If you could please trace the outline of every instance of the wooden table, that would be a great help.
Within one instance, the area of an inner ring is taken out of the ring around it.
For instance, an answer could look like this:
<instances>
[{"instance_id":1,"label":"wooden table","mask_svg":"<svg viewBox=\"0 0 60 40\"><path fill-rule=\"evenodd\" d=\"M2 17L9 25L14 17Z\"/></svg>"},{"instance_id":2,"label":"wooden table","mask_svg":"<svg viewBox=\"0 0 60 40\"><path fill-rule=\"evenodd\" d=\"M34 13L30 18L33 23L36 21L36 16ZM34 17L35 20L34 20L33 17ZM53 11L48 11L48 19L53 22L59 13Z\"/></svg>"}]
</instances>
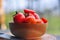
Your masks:
<instances>
[{"instance_id":1,"label":"wooden table","mask_svg":"<svg viewBox=\"0 0 60 40\"><path fill-rule=\"evenodd\" d=\"M5 33L1 33L0 31L0 40L23 40L25 39L14 37L16 36L12 36L10 32L6 32L5 30ZM45 34L40 38L43 40L60 40L60 36L50 35L52 34Z\"/></svg>"}]
</instances>

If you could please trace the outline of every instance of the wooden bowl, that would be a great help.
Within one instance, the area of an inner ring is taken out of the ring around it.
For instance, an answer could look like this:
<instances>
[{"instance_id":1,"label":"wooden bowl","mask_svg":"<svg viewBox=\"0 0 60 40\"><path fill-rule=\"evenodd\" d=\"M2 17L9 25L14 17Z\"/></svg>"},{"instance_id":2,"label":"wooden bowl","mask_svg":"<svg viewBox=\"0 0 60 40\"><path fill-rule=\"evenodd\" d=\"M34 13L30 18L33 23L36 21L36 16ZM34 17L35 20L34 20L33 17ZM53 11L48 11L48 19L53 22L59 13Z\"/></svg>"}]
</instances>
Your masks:
<instances>
[{"instance_id":1,"label":"wooden bowl","mask_svg":"<svg viewBox=\"0 0 60 40\"><path fill-rule=\"evenodd\" d=\"M9 23L10 29L12 34L16 36L17 37L23 38L26 39L30 39L42 36L46 31L47 25L48 24L44 24L36 23L36 24L24 23L16 24L18 23Z\"/></svg>"}]
</instances>

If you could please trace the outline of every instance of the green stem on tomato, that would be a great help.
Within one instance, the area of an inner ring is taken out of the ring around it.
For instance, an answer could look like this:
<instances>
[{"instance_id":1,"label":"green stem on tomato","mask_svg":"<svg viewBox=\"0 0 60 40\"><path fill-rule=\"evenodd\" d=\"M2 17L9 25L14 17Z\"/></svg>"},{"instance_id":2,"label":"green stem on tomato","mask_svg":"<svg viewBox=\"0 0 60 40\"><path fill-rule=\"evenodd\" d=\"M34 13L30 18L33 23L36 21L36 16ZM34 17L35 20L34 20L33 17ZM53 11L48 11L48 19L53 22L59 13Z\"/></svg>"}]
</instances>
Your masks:
<instances>
[{"instance_id":1,"label":"green stem on tomato","mask_svg":"<svg viewBox=\"0 0 60 40\"><path fill-rule=\"evenodd\" d=\"M14 16L19 13L16 11L16 14L12 15Z\"/></svg>"},{"instance_id":2,"label":"green stem on tomato","mask_svg":"<svg viewBox=\"0 0 60 40\"><path fill-rule=\"evenodd\" d=\"M18 14L17 10L16 13L17 14Z\"/></svg>"}]
</instances>

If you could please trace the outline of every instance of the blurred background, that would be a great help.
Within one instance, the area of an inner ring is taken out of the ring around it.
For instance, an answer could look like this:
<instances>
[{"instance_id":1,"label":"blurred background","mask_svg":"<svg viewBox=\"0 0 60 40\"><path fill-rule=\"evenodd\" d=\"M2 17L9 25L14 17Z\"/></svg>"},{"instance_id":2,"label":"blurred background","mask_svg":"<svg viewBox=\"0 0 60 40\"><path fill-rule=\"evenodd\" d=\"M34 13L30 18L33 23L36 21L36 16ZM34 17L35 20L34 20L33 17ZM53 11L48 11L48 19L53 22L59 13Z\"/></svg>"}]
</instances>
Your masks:
<instances>
[{"instance_id":1,"label":"blurred background","mask_svg":"<svg viewBox=\"0 0 60 40\"><path fill-rule=\"evenodd\" d=\"M41 17L46 17L48 20L48 24L47 33L55 35L60 35L60 0L3 0L3 6L5 11L6 17L5 23L7 28L9 28L9 22L13 21L13 19L12 18L15 13L15 11L18 11L23 12L23 10L27 8L27 9L31 9L36 11L40 16Z\"/></svg>"}]
</instances>

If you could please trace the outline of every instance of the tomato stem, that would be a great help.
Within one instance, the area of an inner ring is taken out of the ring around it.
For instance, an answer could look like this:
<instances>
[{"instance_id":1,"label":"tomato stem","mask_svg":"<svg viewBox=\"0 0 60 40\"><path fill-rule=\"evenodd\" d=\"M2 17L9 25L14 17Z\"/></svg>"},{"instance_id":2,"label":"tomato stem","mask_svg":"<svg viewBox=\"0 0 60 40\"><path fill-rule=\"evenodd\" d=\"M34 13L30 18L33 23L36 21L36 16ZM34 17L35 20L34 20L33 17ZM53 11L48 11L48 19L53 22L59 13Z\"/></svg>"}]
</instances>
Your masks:
<instances>
[{"instance_id":1,"label":"tomato stem","mask_svg":"<svg viewBox=\"0 0 60 40\"><path fill-rule=\"evenodd\" d=\"M16 10L16 15L18 13Z\"/></svg>"}]
</instances>

